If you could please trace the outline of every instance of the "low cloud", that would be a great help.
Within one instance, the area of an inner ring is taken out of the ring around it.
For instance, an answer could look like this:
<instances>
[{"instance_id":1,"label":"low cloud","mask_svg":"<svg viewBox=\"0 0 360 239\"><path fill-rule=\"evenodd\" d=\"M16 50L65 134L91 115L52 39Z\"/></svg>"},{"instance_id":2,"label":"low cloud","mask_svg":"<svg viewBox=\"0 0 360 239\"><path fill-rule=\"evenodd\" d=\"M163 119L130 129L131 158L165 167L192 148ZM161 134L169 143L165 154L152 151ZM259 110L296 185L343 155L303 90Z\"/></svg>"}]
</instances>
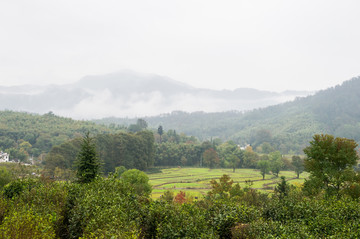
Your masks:
<instances>
[{"instance_id":1,"label":"low cloud","mask_svg":"<svg viewBox=\"0 0 360 239\"><path fill-rule=\"evenodd\" d=\"M178 111L193 112L197 111L212 112L231 111L229 110L245 111L276 104L291 100L298 96L304 96L311 93L305 92L292 92L278 93L240 88L233 91L219 91L204 89L198 89L158 75L143 75L127 71L105 75L86 77L74 84L58 86L53 85L41 87L33 86L0 87L0 109L5 109L38 113L42 114L51 111L58 115L78 119L97 119L107 117L138 117L151 116Z\"/></svg>"},{"instance_id":2,"label":"low cloud","mask_svg":"<svg viewBox=\"0 0 360 239\"><path fill-rule=\"evenodd\" d=\"M165 98L161 92L141 93L134 93L127 97L114 97L110 90L106 89L95 93L90 97L84 99L70 109L54 110L56 114L77 119L97 119L107 117L137 117L152 116L175 111L179 111L194 112L198 111L211 112L217 112L234 110L243 111L250 110L255 108L264 107L269 105L283 102L285 100L291 100L295 97L286 96L272 99L254 100L228 100L188 94L177 94Z\"/></svg>"}]
</instances>

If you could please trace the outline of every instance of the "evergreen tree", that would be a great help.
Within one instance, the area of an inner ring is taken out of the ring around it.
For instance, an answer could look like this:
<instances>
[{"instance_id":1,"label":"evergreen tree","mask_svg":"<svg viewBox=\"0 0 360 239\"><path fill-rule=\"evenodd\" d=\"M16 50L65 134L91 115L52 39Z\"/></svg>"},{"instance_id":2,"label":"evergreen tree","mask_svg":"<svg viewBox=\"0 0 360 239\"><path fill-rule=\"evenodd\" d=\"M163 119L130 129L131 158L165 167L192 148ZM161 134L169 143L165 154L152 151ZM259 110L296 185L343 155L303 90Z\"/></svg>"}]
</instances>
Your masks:
<instances>
[{"instance_id":1,"label":"evergreen tree","mask_svg":"<svg viewBox=\"0 0 360 239\"><path fill-rule=\"evenodd\" d=\"M87 132L84 137L82 142L80 151L78 155L77 156L77 176L78 182L83 183L88 183L94 180L95 178L99 173L100 168L100 164L96 151L96 147L93 141L93 138L90 137L89 132Z\"/></svg>"},{"instance_id":2,"label":"evergreen tree","mask_svg":"<svg viewBox=\"0 0 360 239\"><path fill-rule=\"evenodd\" d=\"M290 186L286 181L286 180L285 176L281 176L281 180L277 185L275 188L275 193L277 193L280 199L281 199L287 196L289 192L290 188Z\"/></svg>"}]
</instances>

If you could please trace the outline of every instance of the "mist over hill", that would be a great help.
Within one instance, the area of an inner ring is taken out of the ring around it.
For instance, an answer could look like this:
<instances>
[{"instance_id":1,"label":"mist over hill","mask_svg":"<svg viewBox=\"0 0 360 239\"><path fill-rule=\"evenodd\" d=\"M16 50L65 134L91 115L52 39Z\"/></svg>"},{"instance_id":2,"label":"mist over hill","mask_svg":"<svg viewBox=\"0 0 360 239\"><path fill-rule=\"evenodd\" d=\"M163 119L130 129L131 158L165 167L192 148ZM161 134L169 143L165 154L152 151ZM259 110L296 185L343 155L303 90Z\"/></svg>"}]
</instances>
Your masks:
<instances>
[{"instance_id":1,"label":"mist over hill","mask_svg":"<svg viewBox=\"0 0 360 239\"><path fill-rule=\"evenodd\" d=\"M132 71L123 71L104 75L86 76L74 84L41 86L31 85L25 85L8 87L0 86L0 110L7 110L24 111L43 114L51 111L57 115L79 119L92 119L108 117L136 117L151 116L178 111L192 112L201 111L206 112L245 111L277 104L311 94L311 92L297 91L287 91L279 93L245 88L241 88L233 90L215 90L196 88L164 76L140 74Z\"/></svg>"},{"instance_id":2,"label":"mist over hill","mask_svg":"<svg viewBox=\"0 0 360 239\"><path fill-rule=\"evenodd\" d=\"M303 148L308 144L314 134L331 134L336 136L350 138L360 142L360 76L336 86L305 97L299 97L294 100L245 112L237 110L214 112L194 111L196 112L175 111L154 116L140 117L147 121L150 128L156 130L160 124L165 131L174 130L178 133L184 133L190 136L194 136L202 140L209 140L219 138L225 141L232 140L238 144L245 144L249 143L256 148L266 142L271 144L273 148L278 149L285 153L292 152L301 153ZM2 99L0 103L5 106L4 102L17 103L19 107L30 107L34 104L39 108L47 111L52 110L56 114L60 114L52 108L46 109L47 104L54 107L51 102L62 102L55 106L69 113L78 107L99 91L106 90L113 100L131 98L134 92L126 89L138 89L137 94L150 99L146 92L153 92L155 88L151 79L147 81L148 86L138 77L128 78L128 87L121 87L114 73L106 78L107 82L98 80L97 77L88 77L72 85L34 87L36 86L8 87L0 88ZM166 89L162 94L175 95L177 91L200 95L205 94L214 98L219 95L228 102L239 100L240 96L244 97L245 93L236 98L235 92L241 91L246 92L255 92L252 97L256 94L262 95L260 91L239 89L226 94L222 91L199 89L157 76L151 76L156 80L160 81ZM117 117L113 116L95 120L97 124L113 125L109 128L127 130L122 125L127 126L136 122L139 117ZM104 105L96 101L89 105L90 113L104 110L97 107L117 107L116 104ZM14 129L19 128L23 123L15 112L3 111L0 116L9 115L14 115ZM263 99L271 97L278 94L265 91ZM113 115L126 108L121 104L121 110L116 109L108 114ZM162 104L171 106L173 102L166 102ZM46 119L54 113L44 114ZM8 126L4 122L3 129L8 130ZM81 103L74 107L73 101ZM49 127L58 128L57 124ZM113 87L107 88L111 83ZM129 110L132 105L128 103ZM13 122L12 119L5 122ZM86 87L82 88L85 83Z\"/></svg>"},{"instance_id":3,"label":"mist over hill","mask_svg":"<svg viewBox=\"0 0 360 239\"><path fill-rule=\"evenodd\" d=\"M203 112L196 112L190 113L178 111L157 116L143 118L149 123L149 126L156 129L159 125L163 126L164 130L175 129L178 133L182 133L195 136L202 140L217 138L224 140L233 140L237 143L242 144L248 143L255 147L259 146L265 142L271 143L275 148L279 149L284 153L292 151L302 154L302 150L312 138L314 134L330 134L340 137L350 138L360 142L360 76L344 82L343 84L320 91L315 94L306 97L298 98L293 101L254 110L246 113L235 111L207 113ZM98 121L98 123L128 125L136 122L136 118L106 118Z\"/></svg>"}]
</instances>

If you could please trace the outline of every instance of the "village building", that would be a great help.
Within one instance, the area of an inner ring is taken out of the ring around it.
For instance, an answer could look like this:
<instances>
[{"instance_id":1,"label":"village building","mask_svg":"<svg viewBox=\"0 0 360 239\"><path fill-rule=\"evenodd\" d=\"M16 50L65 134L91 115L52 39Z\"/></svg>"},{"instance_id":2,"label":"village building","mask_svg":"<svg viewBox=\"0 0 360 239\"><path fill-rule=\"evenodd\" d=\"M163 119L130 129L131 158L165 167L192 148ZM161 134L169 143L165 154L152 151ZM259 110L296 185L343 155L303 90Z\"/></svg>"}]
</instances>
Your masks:
<instances>
[{"instance_id":1,"label":"village building","mask_svg":"<svg viewBox=\"0 0 360 239\"><path fill-rule=\"evenodd\" d=\"M9 162L9 154L4 152L0 151L0 162Z\"/></svg>"}]
</instances>

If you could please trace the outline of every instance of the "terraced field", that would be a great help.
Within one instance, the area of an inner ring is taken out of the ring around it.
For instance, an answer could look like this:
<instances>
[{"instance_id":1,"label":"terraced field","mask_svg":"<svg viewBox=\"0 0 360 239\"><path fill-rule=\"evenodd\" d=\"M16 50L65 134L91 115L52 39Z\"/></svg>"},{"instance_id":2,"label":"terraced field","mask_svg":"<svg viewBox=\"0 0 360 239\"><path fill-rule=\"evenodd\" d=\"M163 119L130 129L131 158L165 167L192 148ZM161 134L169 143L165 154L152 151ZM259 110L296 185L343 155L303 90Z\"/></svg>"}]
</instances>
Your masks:
<instances>
[{"instance_id":1,"label":"terraced field","mask_svg":"<svg viewBox=\"0 0 360 239\"><path fill-rule=\"evenodd\" d=\"M259 171L254 169L237 169L235 173L233 173L232 169L219 169L197 168L168 168L166 169L162 169L161 172L148 174L152 186L153 184L153 189L152 198L159 198L167 189L176 192L183 191L196 197L200 197L206 194L210 189L210 180L214 179L218 179L224 174L228 174L235 183L239 183L241 187L246 187L246 181L252 180L252 188L268 191L272 191L274 187L279 181L281 176L285 176L290 183L302 183L308 175L304 173L300 175L300 179L297 179L294 171L281 171L278 178L276 178L272 175L266 175L265 180L262 180L262 177Z\"/></svg>"}]
</instances>

